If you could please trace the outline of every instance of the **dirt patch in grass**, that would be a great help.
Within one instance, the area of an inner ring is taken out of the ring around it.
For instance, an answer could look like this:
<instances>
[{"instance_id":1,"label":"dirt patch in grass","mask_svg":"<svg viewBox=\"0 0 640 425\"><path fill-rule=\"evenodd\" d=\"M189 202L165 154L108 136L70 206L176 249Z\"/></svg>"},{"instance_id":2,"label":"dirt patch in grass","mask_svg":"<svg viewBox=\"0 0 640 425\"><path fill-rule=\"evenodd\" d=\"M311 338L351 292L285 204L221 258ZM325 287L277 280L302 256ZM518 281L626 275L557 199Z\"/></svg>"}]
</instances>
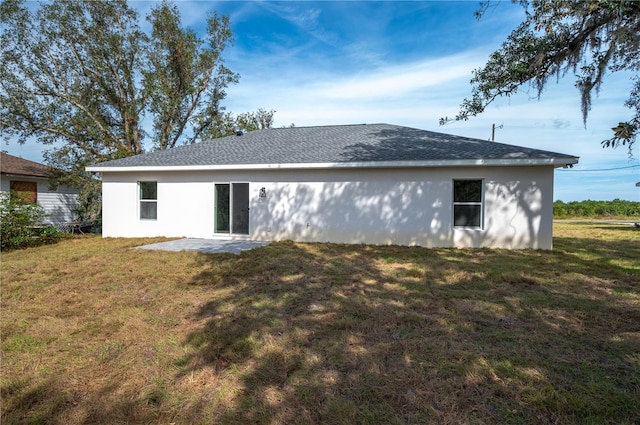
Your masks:
<instances>
[{"instance_id":1,"label":"dirt patch in grass","mask_svg":"<svg viewBox=\"0 0 640 425\"><path fill-rule=\"evenodd\" d=\"M93 423L264 423L391 423L639 423L640 391L640 232L616 226L556 223L553 251L456 250L279 242L238 255L135 250L131 247L158 240L79 238L44 247L2 254L2 423L88 424Z\"/></svg>"}]
</instances>

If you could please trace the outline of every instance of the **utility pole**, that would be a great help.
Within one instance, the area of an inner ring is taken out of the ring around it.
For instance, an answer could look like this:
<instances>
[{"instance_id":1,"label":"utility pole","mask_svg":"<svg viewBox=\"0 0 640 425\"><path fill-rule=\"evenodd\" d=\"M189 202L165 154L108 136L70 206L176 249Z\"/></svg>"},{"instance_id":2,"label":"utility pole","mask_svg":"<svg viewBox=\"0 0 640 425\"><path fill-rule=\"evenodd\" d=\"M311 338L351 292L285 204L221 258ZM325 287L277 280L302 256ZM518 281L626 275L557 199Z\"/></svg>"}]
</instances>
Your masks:
<instances>
[{"instance_id":1,"label":"utility pole","mask_svg":"<svg viewBox=\"0 0 640 425\"><path fill-rule=\"evenodd\" d=\"M500 129L504 128L503 127L503 124L502 124L498 126L497 127L495 123L493 124L492 125L492 129L491 140L492 142L495 141L495 133L496 127Z\"/></svg>"}]
</instances>

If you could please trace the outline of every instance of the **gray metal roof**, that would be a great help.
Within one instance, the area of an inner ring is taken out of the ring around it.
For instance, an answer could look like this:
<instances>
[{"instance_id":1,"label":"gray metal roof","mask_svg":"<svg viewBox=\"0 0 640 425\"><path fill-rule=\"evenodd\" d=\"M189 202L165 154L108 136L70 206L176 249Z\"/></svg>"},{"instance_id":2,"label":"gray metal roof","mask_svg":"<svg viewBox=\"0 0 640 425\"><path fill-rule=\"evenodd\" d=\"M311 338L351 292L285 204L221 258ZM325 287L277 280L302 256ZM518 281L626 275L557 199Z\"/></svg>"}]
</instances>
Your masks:
<instances>
[{"instance_id":1,"label":"gray metal roof","mask_svg":"<svg viewBox=\"0 0 640 425\"><path fill-rule=\"evenodd\" d=\"M289 164L406 162L439 162L482 160L546 160L567 161L567 164L577 162L577 158L573 156L476 139L387 124L363 124L359 125L345 125L264 129L237 136L232 136L106 162L88 168L93 172L105 168L136 167L161 167Z\"/></svg>"}]
</instances>

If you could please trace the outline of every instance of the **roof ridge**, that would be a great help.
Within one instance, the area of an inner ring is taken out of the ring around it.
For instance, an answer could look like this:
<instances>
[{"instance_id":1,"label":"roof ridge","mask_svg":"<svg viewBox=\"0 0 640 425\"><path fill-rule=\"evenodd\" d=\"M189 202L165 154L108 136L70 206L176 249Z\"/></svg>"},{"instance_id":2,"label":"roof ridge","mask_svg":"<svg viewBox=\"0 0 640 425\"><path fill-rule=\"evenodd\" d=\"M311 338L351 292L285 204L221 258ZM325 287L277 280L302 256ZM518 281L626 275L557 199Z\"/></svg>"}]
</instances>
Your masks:
<instances>
[{"instance_id":1,"label":"roof ridge","mask_svg":"<svg viewBox=\"0 0 640 425\"><path fill-rule=\"evenodd\" d=\"M288 130L318 128L344 127L368 126L381 125L385 125L392 126L394 125L383 123L356 123L352 124L346 124L324 125L311 125L305 126L283 127L271 127L260 130Z\"/></svg>"}]
</instances>

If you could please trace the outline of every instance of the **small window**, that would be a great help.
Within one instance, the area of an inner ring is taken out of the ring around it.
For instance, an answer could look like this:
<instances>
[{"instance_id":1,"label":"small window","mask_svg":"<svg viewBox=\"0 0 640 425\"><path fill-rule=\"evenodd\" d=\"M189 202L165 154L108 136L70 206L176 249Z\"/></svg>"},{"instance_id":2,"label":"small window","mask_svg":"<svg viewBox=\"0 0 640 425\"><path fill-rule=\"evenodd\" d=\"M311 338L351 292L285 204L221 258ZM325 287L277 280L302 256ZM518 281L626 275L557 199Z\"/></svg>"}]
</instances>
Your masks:
<instances>
[{"instance_id":1,"label":"small window","mask_svg":"<svg viewBox=\"0 0 640 425\"><path fill-rule=\"evenodd\" d=\"M157 182L139 182L140 215L140 219L157 220Z\"/></svg>"},{"instance_id":2,"label":"small window","mask_svg":"<svg viewBox=\"0 0 640 425\"><path fill-rule=\"evenodd\" d=\"M454 180L453 185L453 211L454 227L461 227L482 228L483 224L483 180Z\"/></svg>"}]
</instances>

